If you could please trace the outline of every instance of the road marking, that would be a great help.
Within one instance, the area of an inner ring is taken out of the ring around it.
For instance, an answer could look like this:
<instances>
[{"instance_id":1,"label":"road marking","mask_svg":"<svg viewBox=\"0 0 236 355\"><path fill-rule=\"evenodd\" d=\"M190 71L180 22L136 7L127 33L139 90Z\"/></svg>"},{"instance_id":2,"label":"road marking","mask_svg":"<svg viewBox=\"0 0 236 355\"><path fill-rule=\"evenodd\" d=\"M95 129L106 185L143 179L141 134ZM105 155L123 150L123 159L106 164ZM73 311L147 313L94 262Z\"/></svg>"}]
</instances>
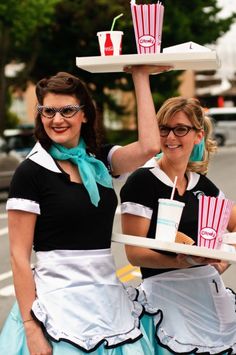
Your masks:
<instances>
[{"instance_id":1,"label":"road marking","mask_svg":"<svg viewBox=\"0 0 236 355\"><path fill-rule=\"evenodd\" d=\"M137 267L132 266L132 265L129 264L121 268L116 271L116 274L122 283L123 281L124 283L133 280L131 279L140 278L141 276L140 269Z\"/></svg>"},{"instance_id":2,"label":"road marking","mask_svg":"<svg viewBox=\"0 0 236 355\"><path fill-rule=\"evenodd\" d=\"M7 227L0 229L0 236L5 235L8 233L8 227Z\"/></svg>"},{"instance_id":3,"label":"road marking","mask_svg":"<svg viewBox=\"0 0 236 355\"><path fill-rule=\"evenodd\" d=\"M9 285L9 286L4 287L0 289L0 296L4 297L15 296L14 286L13 285Z\"/></svg>"},{"instance_id":4,"label":"road marking","mask_svg":"<svg viewBox=\"0 0 236 355\"><path fill-rule=\"evenodd\" d=\"M0 281L2 281L8 278L12 277L12 271L10 271L0 274Z\"/></svg>"},{"instance_id":5,"label":"road marking","mask_svg":"<svg viewBox=\"0 0 236 355\"><path fill-rule=\"evenodd\" d=\"M7 213L1 213L0 215L0 219L7 219Z\"/></svg>"},{"instance_id":6,"label":"road marking","mask_svg":"<svg viewBox=\"0 0 236 355\"><path fill-rule=\"evenodd\" d=\"M116 275L119 277L122 276L122 275L127 273L134 269L134 268L135 267L130 264L127 265L121 268L116 271Z\"/></svg>"},{"instance_id":7,"label":"road marking","mask_svg":"<svg viewBox=\"0 0 236 355\"><path fill-rule=\"evenodd\" d=\"M138 277L140 278L141 277L141 273L139 272L139 268L135 268L132 272L125 275L121 277L120 276L120 281L124 283L125 283L137 278Z\"/></svg>"},{"instance_id":8,"label":"road marking","mask_svg":"<svg viewBox=\"0 0 236 355\"><path fill-rule=\"evenodd\" d=\"M134 277L142 278L140 277L142 276L139 268L136 269L138 270L133 271L132 274Z\"/></svg>"}]
</instances>

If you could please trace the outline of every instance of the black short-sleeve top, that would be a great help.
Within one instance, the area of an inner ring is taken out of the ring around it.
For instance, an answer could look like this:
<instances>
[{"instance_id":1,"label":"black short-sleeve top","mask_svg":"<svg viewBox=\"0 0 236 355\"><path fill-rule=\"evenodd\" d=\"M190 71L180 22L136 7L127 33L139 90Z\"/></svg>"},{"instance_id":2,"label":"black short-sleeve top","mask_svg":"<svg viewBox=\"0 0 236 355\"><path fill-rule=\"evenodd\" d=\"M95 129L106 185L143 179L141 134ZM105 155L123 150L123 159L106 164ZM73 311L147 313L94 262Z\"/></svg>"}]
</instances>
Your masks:
<instances>
[{"instance_id":1,"label":"black short-sleeve top","mask_svg":"<svg viewBox=\"0 0 236 355\"><path fill-rule=\"evenodd\" d=\"M23 161L17 169L13 177L10 188L9 197L7 203L7 209L20 210L37 214L33 246L35 251L48 251L58 249L81 250L110 248L112 228L114 216L117 205L117 198L114 189L104 187L98 184L100 200L97 208L91 202L87 191L83 184L71 182L69 177L59 166L56 162L38 142L35 146L25 161ZM109 168L109 164L108 159L117 146L108 145L102 147L100 160Z\"/></svg>"},{"instance_id":2,"label":"black short-sleeve top","mask_svg":"<svg viewBox=\"0 0 236 355\"><path fill-rule=\"evenodd\" d=\"M156 224L158 209L158 198L170 198L173 186L173 182L169 178L159 167L157 163L155 167L144 167L139 169L130 175L120 192L121 200L121 212L144 217L150 219L150 225L147 236L149 238L155 238ZM187 172L188 185L184 195L179 195L177 190L175 190L174 199L185 203L181 219L178 230L186 234L192 238L197 242L198 226L198 201L200 195L214 196L223 198L224 195L206 176L191 172ZM154 275L173 270L174 269L161 269L141 268L141 271L143 278L149 277ZM158 251L165 254L171 255L171 253Z\"/></svg>"}]
</instances>

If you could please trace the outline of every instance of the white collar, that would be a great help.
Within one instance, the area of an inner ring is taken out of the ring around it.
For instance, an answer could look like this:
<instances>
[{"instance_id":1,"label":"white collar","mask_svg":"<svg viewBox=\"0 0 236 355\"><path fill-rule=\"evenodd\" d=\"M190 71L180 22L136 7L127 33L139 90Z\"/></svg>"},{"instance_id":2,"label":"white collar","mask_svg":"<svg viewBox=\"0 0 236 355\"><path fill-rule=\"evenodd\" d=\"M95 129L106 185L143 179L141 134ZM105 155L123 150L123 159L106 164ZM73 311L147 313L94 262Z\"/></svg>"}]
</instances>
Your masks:
<instances>
[{"instance_id":1,"label":"white collar","mask_svg":"<svg viewBox=\"0 0 236 355\"><path fill-rule=\"evenodd\" d=\"M158 163L157 164L157 159L155 159L155 167L154 164L154 160L151 161L153 168L150 169L150 172L154 175L167 186L173 187L173 183L165 172L161 170L161 169ZM190 190L194 188L198 182L200 177L201 176L197 173L193 172L187 172L188 184L186 190Z\"/></svg>"},{"instance_id":2,"label":"white collar","mask_svg":"<svg viewBox=\"0 0 236 355\"><path fill-rule=\"evenodd\" d=\"M26 160L27 158L33 161L39 165L53 172L59 173L63 173L62 172L58 167L54 160L48 152L43 148L39 142L37 142L29 154L27 155Z\"/></svg>"}]
</instances>

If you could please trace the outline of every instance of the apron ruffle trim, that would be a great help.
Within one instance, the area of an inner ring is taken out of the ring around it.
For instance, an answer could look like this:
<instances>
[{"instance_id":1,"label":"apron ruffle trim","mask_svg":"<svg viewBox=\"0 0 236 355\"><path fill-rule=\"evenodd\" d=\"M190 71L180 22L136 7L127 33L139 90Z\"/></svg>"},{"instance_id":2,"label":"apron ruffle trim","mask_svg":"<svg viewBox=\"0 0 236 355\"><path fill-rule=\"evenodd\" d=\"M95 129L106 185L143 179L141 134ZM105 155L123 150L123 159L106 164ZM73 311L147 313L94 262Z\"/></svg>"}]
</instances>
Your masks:
<instances>
[{"instance_id":1,"label":"apron ruffle trim","mask_svg":"<svg viewBox=\"0 0 236 355\"><path fill-rule=\"evenodd\" d=\"M55 342L65 341L86 352L92 352L103 343L106 349L114 348L126 343L132 343L143 337L140 328L140 319L144 313L144 307L136 301L137 291L130 286L127 290L122 283L117 279L114 261L109 248L104 250L70 251L64 250L45 252L36 252L37 262L34 272L34 278L36 285L37 297L32 306L32 314L43 326L48 337Z\"/></svg>"},{"instance_id":2,"label":"apron ruffle trim","mask_svg":"<svg viewBox=\"0 0 236 355\"><path fill-rule=\"evenodd\" d=\"M181 340L180 337L171 335L168 331L168 327L164 325L165 313L162 308L154 307L148 300L147 295L141 284L137 289L138 291L138 295L137 299L144 308L145 313L151 316L154 324L156 341L162 347L174 354L208 354L212 355L229 354L236 354L236 322L232 320L232 326L229 325L225 330L225 332L218 331L218 337L217 341L222 339L222 343L215 344L211 341L214 345L208 345L203 343L207 343L206 339L204 336L204 328L202 332L203 335L202 340L203 338L202 344L195 344L197 343L185 341L184 336ZM236 295L232 290L227 288L225 290L228 295L228 299L232 305L235 305ZM230 339L225 345L223 340L228 334ZM182 327L181 321L176 320L177 327ZM155 292L155 290L150 287L151 292ZM145 329L148 334L149 329ZM232 334L232 340L230 335L230 334ZM206 338L207 336L210 334L206 334ZM194 334L192 338L194 340ZM191 328L189 331L191 332Z\"/></svg>"},{"instance_id":3,"label":"apron ruffle trim","mask_svg":"<svg viewBox=\"0 0 236 355\"><path fill-rule=\"evenodd\" d=\"M49 339L55 342L64 341L86 352L91 352L95 350L103 343L105 348L109 349L117 347L127 343L132 343L138 340L143 336L140 330L140 319L144 313L144 309L142 305L133 299L136 298L137 293L135 289L131 290L130 287L127 291L129 297L133 302L134 307L132 313L134 320L134 328L129 330L127 333L120 334L116 334L113 336L96 336L89 338L83 339L67 334L63 331L56 328L52 321L48 319L46 310L45 310L43 305L37 300L34 302L32 310L32 315L35 319L41 323Z\"/></svg>"}]
</instances>

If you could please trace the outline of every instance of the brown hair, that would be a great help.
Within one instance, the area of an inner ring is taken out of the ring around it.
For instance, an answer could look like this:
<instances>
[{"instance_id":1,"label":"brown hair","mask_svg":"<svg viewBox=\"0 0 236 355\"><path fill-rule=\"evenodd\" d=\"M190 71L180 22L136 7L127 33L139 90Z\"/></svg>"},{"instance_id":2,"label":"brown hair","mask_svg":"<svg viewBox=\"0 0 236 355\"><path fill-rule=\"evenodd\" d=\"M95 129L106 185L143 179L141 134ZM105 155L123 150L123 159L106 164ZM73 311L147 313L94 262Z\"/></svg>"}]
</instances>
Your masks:
<instances>
[{"instance_id":1,"label":"brown hair","mask_svg":"<svg viewBox=\"0 0 236 355\"><path fill-rule=\"evenodd\" d=\"M216 152L216 142L212 140L211 136L212 134L212 124L209 118L206 114L200 103L198 99L192 98L174 97L165 101L159 110L157 114L158 125L165 125L169 119L170 119L178 112L184 112L194 127L198 130L203 129L204 131L205 148L203 156L203 160L198 162L189 162L187 168L188 171L199 172L197 173L205 174L207 173L210 156L210 154Z\"/></svg>"},{"instance_id":2,"label":"brown hair","mask_svg":"<svg viewBox=\"0 0 236 355\"><path fill-rule=\"evenodd\" d=\"M68 73L64 72L60 72L53 76L46 78L42 79L37 83L36 88L36 95L38 100L38 104L43 105L43 101L45 97L48 93L68 95L74 96L80 101L80 105L84 105L83 110L87 120L86 123L83 123L81 129L81 134L87 146L88 151L92 153L97 153L98 149L97 139L95 129L96 113L96 109L91 97L84 83L78 78ZM36 113L35 122L35 136L46 150L51 146L52 142L46 133L43 126L40 113Z\"/></svg>"}]
</instances>

